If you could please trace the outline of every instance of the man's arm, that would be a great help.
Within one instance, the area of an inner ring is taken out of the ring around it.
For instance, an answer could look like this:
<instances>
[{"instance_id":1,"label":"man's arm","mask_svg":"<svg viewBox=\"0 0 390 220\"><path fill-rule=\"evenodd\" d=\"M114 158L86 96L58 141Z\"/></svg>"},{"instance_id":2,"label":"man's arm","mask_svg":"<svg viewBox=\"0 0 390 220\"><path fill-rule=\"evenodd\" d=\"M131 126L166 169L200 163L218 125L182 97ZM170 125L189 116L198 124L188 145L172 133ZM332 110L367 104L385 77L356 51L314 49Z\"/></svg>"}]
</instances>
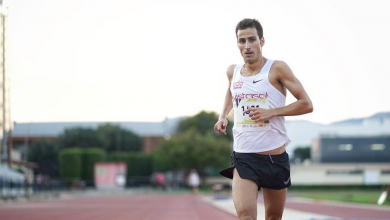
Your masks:
<instances>
[{"instance_id":1,"label":"man's arm","mask_svg":"<svg viewBox=\"0 0 390 220\"><path fill-rule=\"evenodd\" d=\"M232 96L230 90L231 81L233 76L235 65L232 65L228 67L227 72L228 81L229 81L228 87L225 95L225 99L223 107L218 120L214 127L214 129L218 134L222 134L226 135L226 131L228 120L227 122L227 117L229 113L233 107L232 100Z\"/></svg>"},{"instance_id":2,"label":"man's arm","mask_svg":"<svg viewBox=\"0 0 390 220\"><path fill-rule=\"evenodd\" d=\"M312 112L313 110L313 106L311 101L309 97L299 80L295 77L293 73L289 67L286 63L281 61L277 61L273 66L277 80L298 100L286 106L278 108L268 109L260 109L250 108L244 112L250 112L249 116L257 122L266 120L274 116L287 116L300 115Z\"/></svg>"},{"instance_id":3,"label":"man's arm","mask_svg":"<svg viewBox=\"0 0 390 220\"><path fill-rule=\"evenodd\" d=\"M273 116L288 116L299 115L309 113L313 111L313 105L309 97L304 88L300 82L295 76L287 64L284 62L279 61L275 68L279 80L287 89L297 100L297 101L290 104L284 107L274 109Z\"/></svg>"}]
</instances>

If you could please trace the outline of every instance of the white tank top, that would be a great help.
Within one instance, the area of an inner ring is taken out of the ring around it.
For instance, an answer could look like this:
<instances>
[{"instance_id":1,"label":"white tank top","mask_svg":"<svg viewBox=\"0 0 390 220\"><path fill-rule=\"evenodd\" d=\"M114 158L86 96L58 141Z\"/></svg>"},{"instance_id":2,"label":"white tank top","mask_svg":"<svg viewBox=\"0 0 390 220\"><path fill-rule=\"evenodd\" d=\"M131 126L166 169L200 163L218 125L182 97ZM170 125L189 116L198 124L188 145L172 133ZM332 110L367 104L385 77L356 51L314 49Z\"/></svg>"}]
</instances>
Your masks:
<instances>
[{"instance_id":1,"label":"white tank top","mask_svg":"<svg viewBox=\"0 0 390 220\"><path fill-rule=\"evenodd\" d=\"M233 98L234 120L233 132L234 142L233 147L234 151L244 153L251 153L262 152L272 150L285 145L287 146L290 142L285 125L285 120L283 116L276 116L264 122L256 123L250 119L249 114L244 114L243 111L250 107L264 108L265 109L276 108L285 106L285 101L286 97L269 82L269 72L273 63L273 60L267 60L267 61L259 73L253 76L241 76L241 71L243 64L237 65L235 67L230 89Z\"/></svg>"}]
</instances>

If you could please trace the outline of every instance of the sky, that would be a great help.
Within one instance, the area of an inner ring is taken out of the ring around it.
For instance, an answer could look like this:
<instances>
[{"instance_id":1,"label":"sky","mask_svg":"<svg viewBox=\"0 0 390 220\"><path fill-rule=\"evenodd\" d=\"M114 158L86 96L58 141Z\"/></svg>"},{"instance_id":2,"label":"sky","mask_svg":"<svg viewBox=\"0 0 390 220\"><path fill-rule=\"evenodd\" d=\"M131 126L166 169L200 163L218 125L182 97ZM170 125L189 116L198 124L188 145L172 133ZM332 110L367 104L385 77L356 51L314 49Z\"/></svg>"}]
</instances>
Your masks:
<instances>
[{"instance_id":1,"label":"sky","mask_svg":"<svg viewBox=\"0 0 390 220\"><path fill-rule=\"evenodd\" d=\"M14 122L115 121L161 121L167 117L192 116L203 110L220 113L228 83L225 71L229 65L244 62L236 45L235 25L244 18L257 18L264 28L265 45L262 52L266 58L285 61L303 85L314 105L314 112L303 116L286 117L287 120L304 120L325 124L351 118L367 117L379 112L390 111L390 102L384 97L388 93L390 68L389 64L390 38L390 1L384 0L278 0L274 1L254 0L166 0L162 1L154 0L16 0L5 2L9 7L7 21L7 70L11 80L11 117ZM287 104L296 101L292 95L287 94Z\"/></svg>"}]
</instances>

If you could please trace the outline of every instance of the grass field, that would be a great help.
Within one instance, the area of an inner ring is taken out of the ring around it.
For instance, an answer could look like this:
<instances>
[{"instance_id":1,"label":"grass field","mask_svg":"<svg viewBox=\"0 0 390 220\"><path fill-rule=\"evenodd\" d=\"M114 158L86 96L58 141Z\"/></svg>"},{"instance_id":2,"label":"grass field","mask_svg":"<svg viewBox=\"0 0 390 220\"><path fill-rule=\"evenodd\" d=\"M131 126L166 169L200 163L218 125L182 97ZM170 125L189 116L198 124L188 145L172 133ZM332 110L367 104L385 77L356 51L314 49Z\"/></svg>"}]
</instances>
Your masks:
<instances>
[{"instance_id":1,"label":"grass field","mask_svg":"<svg viewBox=\"0 0 390 220\"><path fill-rule=\"evenodd\" d=\"M381 193L380 191L361 191L357 190L351 191L337 191L332 190L328 191L315 191L295 192L291 192L290 195L305 198L320 200L327 200L358 203L373 204L377 204L378 199ZM390 201L386 201L383 205L384 206L390 206Z\"/></svg>"},{"instance_id":2,"label":"grass field","mask_svg":"<svg viewBox=\"0 0 390 220\"><path fill-rule=\"evenodd\" d=\"M325 200L347 202L368 204L372 204L376 205L382 191L379 189L358 189L336 188L329 187L327 188L321 188L317 189L309 188L299 188L301 189L293 188L288 190L288 196L306 198L318 200ZM186 188L184 189L176 189L165 191L161 190L150 190L142 191L142 194L189 194L190 190ZM213 191L209 188L199 188L199 194L212 195ZM230 195L231 193L230 189L226 189L223 194ZM390 201L386 201L382 206L390 206ZM261 194L261 190L259 193Z\"/></svg>"},{"instance_id":3,"label":"grass field","mask_svg":"<svg viewBox=\"0 0 390 220\"><path fill-rule=\"evenodd\" d=\"M288 190L288 196L305 198L317 200L325 200L347 202L355 203L370 204L377 205L377 202L383 190L379 188L353 188L349 186L344 187L325 187L319 188L321 187L315 188L316 187L311 188L307 187L308 188L293 188ZM212 193L211 189L201 189L199 193ZM390 201L388 200L381 206L390 206Z\"/></svg>"}]
</instances>

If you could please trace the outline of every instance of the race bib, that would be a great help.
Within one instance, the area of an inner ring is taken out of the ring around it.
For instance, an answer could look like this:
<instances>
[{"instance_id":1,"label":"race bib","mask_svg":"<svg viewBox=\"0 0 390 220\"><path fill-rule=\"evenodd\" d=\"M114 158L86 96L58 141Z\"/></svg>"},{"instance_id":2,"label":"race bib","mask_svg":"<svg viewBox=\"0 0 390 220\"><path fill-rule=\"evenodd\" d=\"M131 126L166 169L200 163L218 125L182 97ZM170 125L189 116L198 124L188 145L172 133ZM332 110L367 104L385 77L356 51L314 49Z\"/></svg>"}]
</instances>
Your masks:
<instances>
[{"instance_id":1,"label":"race bib","mask_svg":"<svg viewBox=\"0 0 390 220\"><path fill-rule=\"evenodd\" d=\"M248 113L244 113L244 111L250 108L256 108L269 109L268 97L263 97L261 98L250 98L236 99L234 100L235 120L235 128L239 131L262 131L269 130L270 128L270 120L260 121L261 122L256 122L249 117L249 111Z\"/></svg>"}]
</instances>

